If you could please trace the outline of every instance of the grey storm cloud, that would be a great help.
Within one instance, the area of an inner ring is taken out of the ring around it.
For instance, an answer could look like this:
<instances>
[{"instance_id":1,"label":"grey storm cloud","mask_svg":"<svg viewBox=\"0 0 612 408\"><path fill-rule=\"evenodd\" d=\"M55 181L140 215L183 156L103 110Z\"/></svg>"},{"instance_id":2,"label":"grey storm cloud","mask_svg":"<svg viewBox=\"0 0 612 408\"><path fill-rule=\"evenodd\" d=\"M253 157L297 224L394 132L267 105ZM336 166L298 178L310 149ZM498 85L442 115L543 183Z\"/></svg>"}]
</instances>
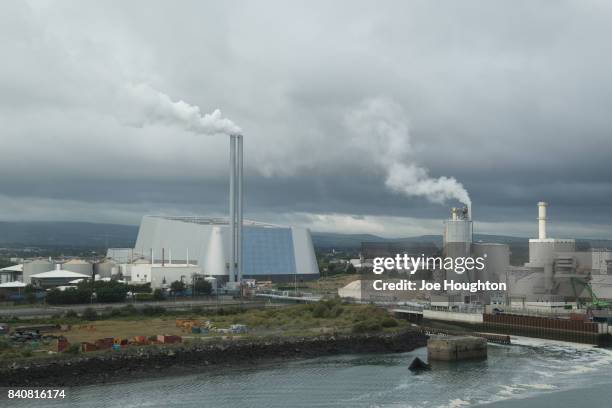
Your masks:
<instances>
[{"instance_id":1,"label":"grey storm cloud","mask_svg":"<svg viewBox=\"0 0 612 408\"><path fill-rule=\"evenodd\" d=\"M407 131L398 140L410 145L410 154L399 159L401 167L424 169L429 180L454 180L468 191L483 232L530 234L535 230L535 203L543 199L551 202L550 212L559 233L612 238L610 208L612 200L612 124L609 120L612 92L611 4L597 1L534 2L530 1L393 1L382 4L354 1L323 2L271 1L264 2L160 1L7 1L0 3L0 112L2 156L0 163L0 219L84 219L108 222L137 223L143 214L152 212L224 215L227 205L227 138L220 135L199 135L166 119L127 123L134 107L121 98L127 84L140 84L198 108L201 115L219 110L245 131L246 217L269 221L296 222L316 229L400 235L439 231L439 220L447 215L447 207L460 204L450 195L436 203L389 188L387 159L398 160L391 146L374 146L366 125L346 122L371 101L384 100L401 110ZM407 176L393 181L404 184Z\"/></svg>"}]
</instances>

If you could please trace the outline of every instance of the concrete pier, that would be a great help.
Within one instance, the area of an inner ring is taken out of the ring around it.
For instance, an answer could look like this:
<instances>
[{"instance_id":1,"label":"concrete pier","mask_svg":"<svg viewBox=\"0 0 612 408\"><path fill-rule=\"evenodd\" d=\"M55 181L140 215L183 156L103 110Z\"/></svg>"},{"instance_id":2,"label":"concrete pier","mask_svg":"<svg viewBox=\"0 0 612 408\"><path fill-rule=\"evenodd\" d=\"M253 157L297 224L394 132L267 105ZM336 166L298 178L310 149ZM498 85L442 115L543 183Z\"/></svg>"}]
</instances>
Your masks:
<instances>
[{"instance_id":1,"label":"concrete pier","mask_svg":"<svg viewBox=\"0 0 612 408\"><path fill-rule=\"evenodd\" d=\"M455 361L473 359L487 359L487 340L481 337L465 336L432 336L427 340L428 356L429 361L435 360L446 361Z\"/></svg>"}]
</instances>

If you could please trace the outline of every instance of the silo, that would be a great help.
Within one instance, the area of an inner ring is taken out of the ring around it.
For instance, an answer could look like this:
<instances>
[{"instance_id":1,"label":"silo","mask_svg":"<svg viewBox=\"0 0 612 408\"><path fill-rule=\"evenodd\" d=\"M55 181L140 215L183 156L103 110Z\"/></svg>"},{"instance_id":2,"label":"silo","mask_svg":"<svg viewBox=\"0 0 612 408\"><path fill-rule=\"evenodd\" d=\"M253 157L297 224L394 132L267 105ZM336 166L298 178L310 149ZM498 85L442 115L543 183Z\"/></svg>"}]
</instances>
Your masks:
<instances>
[{"instance_id":1,"label":"silo","mask_svg":"<svg viewBox=\"0 0 612 408\"><path fill-rule=\"evenodd\" d=\"M477 279L484 281L488 280L492 282L505 282L505 273L509 265L510 255L509 246L505 244L491 243L475 243L473 246L473 255L475 258L480 257L484 258L485 269L476 273Z\"/></svg>"},{"instance_id":2,"label":"silo","mask_svg":"<svg viewBox=\"0 0 612 408\"><path fill-rule=\"evenodd\" d=\"M229 274L228 261L226 261L226 256L229 256L224 249L224 238L228 241L232 239L230 229L225 229L227 236L220 226L215 226L210 229L210 238L206 249L204 261L202 264L204 267L202 271L207 277L215 277L220 278L223 280L229 279L231 282L231 277ZM231 258L227 260L231 262Z\"/></svg>"},{"instance_id":3,"label":"silo","mask_svg":"<svg viewBox=\"0 0 612 408\"><path fill-rule=\"evenodd\" d=\"M451 218L444 222L445 226L443 238L444 252L444 257L455 258L464 258L470 256L471 252L473 229L473 223L469 216L467 208L460 209L458 208L451 208ZM465 271L462 275L450 270L446 272L447 279L463 282L473 281L472 277Z\"/></svg>"},{"instance_id":4,"label":"silo","mask_svg":"<svg viewBox=\"0 0 612 408\"><path fill-rule=\"evenodd\" d=\"M118 264L111 260L107 259L103 261L95 264L94 263L94 268L95 274L100 276L102 278L108 278L112 276L113 274L113 267L116 270L117 265ZM116 275L116 271L115 272Z\"/></svg>"},{"instance_id":5,"label":"silo","mask_svg":"<svg viewBox=\"0 0 612 408\"><path fill-rule=\"evenodd\" d=\"M86 275L91 276L93 271L93 267L91 263L80 259L73 259L67 262L62 265L62 269L68 271L79 273Z\"/></svg>"},{"instance_id":6,"label":"silo","mask_svg":"<svg viewBox=\"0 0 612 408\"><path fill-rule=\"evenodd\" d=\"M55 269L55 265L52 261L45 259L37 259L33 260L28 260L24 261L23 268L23 282L30 285L31 281L30 276L36 274L50 271Z\"/></svg>"}]
</instances>

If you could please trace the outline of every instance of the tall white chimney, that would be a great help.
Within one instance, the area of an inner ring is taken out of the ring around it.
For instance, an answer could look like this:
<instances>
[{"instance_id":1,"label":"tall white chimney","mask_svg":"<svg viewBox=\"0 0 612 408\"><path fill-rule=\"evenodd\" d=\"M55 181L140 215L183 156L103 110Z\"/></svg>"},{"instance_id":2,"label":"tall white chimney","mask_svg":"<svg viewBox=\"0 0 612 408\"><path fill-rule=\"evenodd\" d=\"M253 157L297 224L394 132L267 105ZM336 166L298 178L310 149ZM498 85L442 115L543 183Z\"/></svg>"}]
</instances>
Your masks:
<instances>
[{"instance_id":1,"label":"tall white chimney","mask_svg":"<svg viewBox=\"0 0 612 408\"><path fill-rule=\"evenodd\" d=\"M236 188L237 192L237 221L236 244L236 259L237 279L239 283L242 279L242 248L243 216L243 136L238 134L237 141L237 184Z\"/></svg>"},{"instance_id":2,"label":"tall white chimney","mask_svg":"<svg viewBox=\"0 0 612 408\"><path fill-rule=\"evenodd\" d=\"M229 262L229 282L235 282L236 280L235 268L236 262L236 185L236 136L230 134L230 183L229 187L230 191L229 216L230 241Z\"/></svg>"},{"instance_id":3,"label":"tall white chimney","mask_svg":"<svg viewBox=\"0 0 612 408\"><path fill-rule=\"evenodd\" d=\"M229 220L230 238L230 258L229 279L233 282L239 282L242 277L242 238L243 216L243 139L242 135L230 135L230 206L229 210L230 214Z\"/></svg>"},{"instance_id":4,"label":"tall white chimney","mask_svg":"<svg viewBox=\"0 0 612 408\"><path fill-rule=\"evenodd\" d=\"M540 201L538 204L538 210L539 232L539 239L546 239L546 216L546 208L548 204L544 201Z\"/></svg>"}]
</instances>

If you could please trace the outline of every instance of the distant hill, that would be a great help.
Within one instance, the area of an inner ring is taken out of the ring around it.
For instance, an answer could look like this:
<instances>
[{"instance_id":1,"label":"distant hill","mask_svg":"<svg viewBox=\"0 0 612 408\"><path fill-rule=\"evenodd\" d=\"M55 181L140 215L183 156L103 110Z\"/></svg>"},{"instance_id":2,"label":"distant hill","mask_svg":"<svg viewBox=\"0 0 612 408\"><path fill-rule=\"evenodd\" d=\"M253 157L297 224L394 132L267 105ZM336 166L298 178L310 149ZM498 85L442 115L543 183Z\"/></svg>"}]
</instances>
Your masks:
<instances>
[{"instance_id":1,"label":"distant hill","mask_svg":"<svg viewBox=\"0 0 612 408\"><path fill-rule=\"evenodd\" d=\"M80 222L0 222L0 245L13 246L68 247L85 247L96 248L119 247L133 247L136 240L138 230L137 226Z\"/></svg>"},{"instance_id":2,"label":"distant hill","mask_svg":"<svg viewBox=\"0 0 612 408\"><path fill-rule=\"evenodd\" d=\"M0 246L31 246L60 248L64 247L83 248L134 247L138 231L138 226L78 222L0 222ZM359 250L362 242L381 242L432 243L441 248L442 244L442 235L427 235L399 238L385 238L370 234L348 234L313 232L312 237L315 248L322 250L336 249L341 250ZM511 258L512 264L518 265L524 263L528 256L528 238L498 235L475 234L474 241L501 243L508 244L512 253ZM612 240L592 239L577 239L577 249L582 250L590 248L612 248Z\"/></svg>"}]
</instances>

